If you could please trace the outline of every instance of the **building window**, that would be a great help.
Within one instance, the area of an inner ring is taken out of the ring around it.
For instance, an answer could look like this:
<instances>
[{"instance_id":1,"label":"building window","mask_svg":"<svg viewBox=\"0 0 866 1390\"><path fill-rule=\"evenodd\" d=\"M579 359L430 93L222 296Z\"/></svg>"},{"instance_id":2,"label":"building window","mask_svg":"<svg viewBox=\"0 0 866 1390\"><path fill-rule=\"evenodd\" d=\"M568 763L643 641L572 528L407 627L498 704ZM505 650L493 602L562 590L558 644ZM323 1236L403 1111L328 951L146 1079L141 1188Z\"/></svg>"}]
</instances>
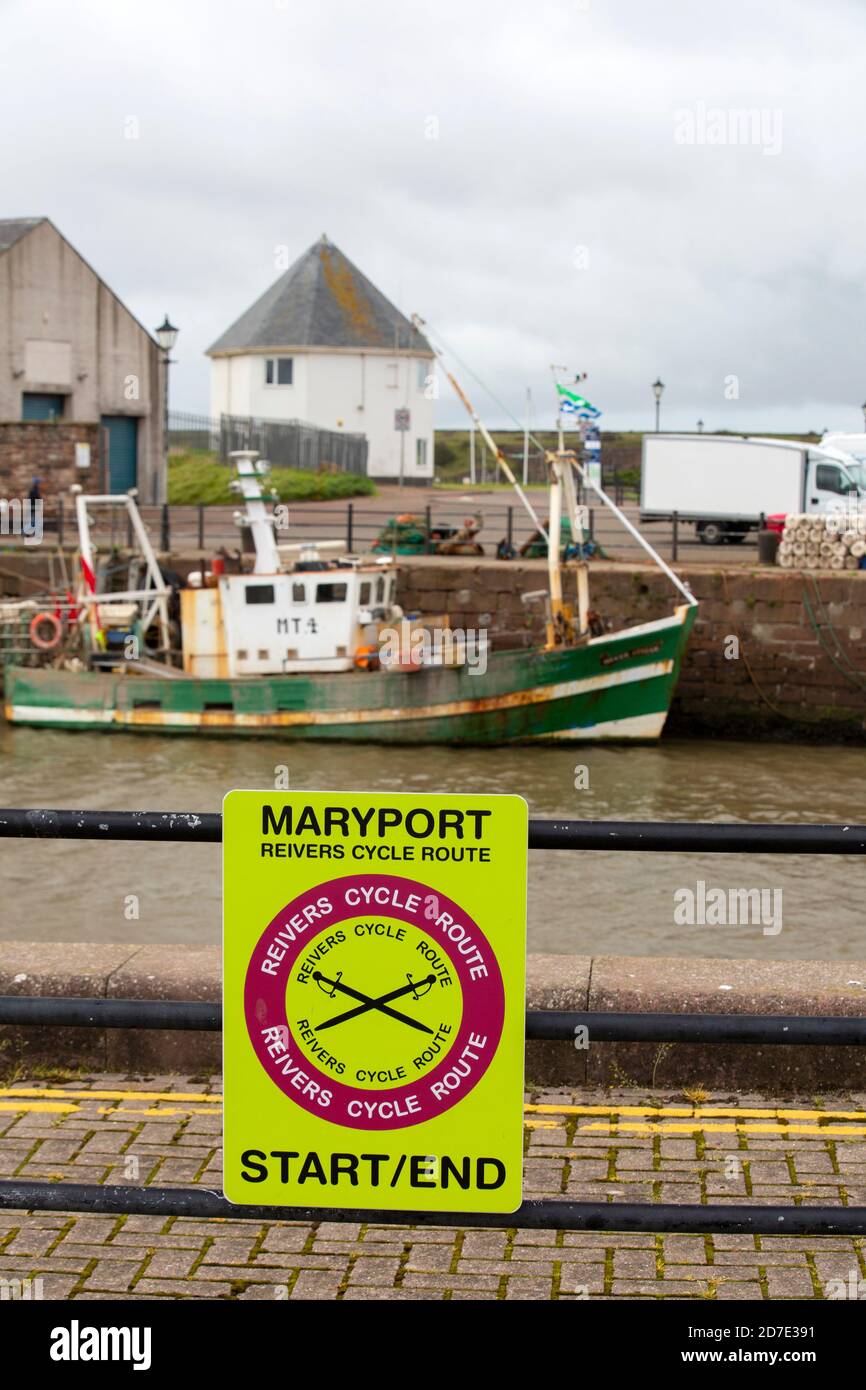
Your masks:
<instances>
[{"instance_id":1,"label":"building window","mask_svg":"<svg viewBox=\"0 0 866 1390\"><path fill-rule=\"evenodd\" d=\"M416 441L416 467L422 468L426 467L427 457L427 440L419 437Z\"/></svg>"},{"instance_id":2,"label":"building window","mask_svg":"<svg viewBox=\"0 0 866 1390\"><path fill-rule=\"evenodd\" d=\"M371 599L371 585L370 581L363 581L360 586L359 602L362 607L369 606Z\"/></svg>"},{"instance_id":3,"label":"building window","mask_svg":"<svg viewBox=\"0 0 866 1390\"><path fill-rule=\"evenodd\" d=\"M398 364L395 362L388 362L385 368L385 381L386 387L396 389L398 386Z\"/></svg>"},{"instance_id":4,"label":"building window","mask_svg":"<svg viewBox=\"0 0 866 1390\"><path fill-rule=\"evenodd\" d=\"M306 587L304 583L298 582L294 582L292 586L292 602L295 604L305 604L307 600L306 597Z\"/></svg>"},{"instance_id":5,"label":"building window","mask_svg":"<svg viewBox=\"0 0 866 1390\"><path fill-rule=\"evenodd\" d=\"M257 604L273 604L275 600L274 585L247 585L245 588L245 600L248 605Z\"/></svg>"},{"instance_id":6,"label":"building window","mask_svg":"<svg viewBox=\"0 0 866 1390\"><path fill-rule=\"evenodd\" d=\"M289 357L265 358L265 373L266 385L273 386L291 386L293 382L293 359Z\"/></svg>"},{"instance_id":7,"label":"building window","mask_svg":"<svg viewBox=\"0 0 866 1390\"><path fill-rule=\"evenodd\" d=\"M344 583L321 583L317 585L316 598L318 603L343 602L346 600L347 592L347 585Z\"/></svg>"},{"instance_id":8,"label":"building window","mask_svg":"<svg viewBox=\"0 0 866 1390\"><path fill-rule=\"evenodd\" d=\"M427 388L428 378L432 372L432 364L423 359L419 359L417 363L417 390L423 391Z\"/></svg>"}]
</instances>

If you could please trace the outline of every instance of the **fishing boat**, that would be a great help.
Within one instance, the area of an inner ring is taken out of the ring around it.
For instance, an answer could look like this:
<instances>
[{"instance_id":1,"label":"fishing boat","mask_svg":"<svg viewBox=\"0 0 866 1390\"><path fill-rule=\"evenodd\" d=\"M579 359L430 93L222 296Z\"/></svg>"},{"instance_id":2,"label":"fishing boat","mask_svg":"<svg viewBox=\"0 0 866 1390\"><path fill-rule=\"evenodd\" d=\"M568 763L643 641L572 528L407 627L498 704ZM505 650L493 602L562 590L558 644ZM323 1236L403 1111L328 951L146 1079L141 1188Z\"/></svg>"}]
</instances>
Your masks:
<instances>
[{"instance_id":1,"label":"fishing boat","mask_svg":"<svg viewBox=\"0 0 866 1390\"><path fill-rule=\"evenodd\" d=\"M5 714L10 724L65 729L404 743L495 744L507 742L657 739L664 726L697 607L694 597L563 442L548 455L549 517L544 524L451 372L445 372L542 537L558 536L565 516L573 543L563 561L559 546L548 544L545 642L532 650L490 650L486 634L453 630L447 615L406 616L397 603L398 568L393 555L328 555L328 545L283 543L267 485L268 465L251 450L232 454L244 508L236 518L253 541L254 560L249 572L227 573L215 563L211 572L193 573L176 594L164 575L132 495L75 496L81 562L78 590L64 614L34 614L30 631L41 632L38 662L11 661L5 669ZM575 482L579 478L612 510L670 579L681 599L667 617L625 629L608 632L590 608L584 509L578 505ZM93 541L91 515L103 508L124 509L137 554L120 586L107 580ZM575 572L576 605L563 599L563 571Z\"/></svg>"}]
</instances>

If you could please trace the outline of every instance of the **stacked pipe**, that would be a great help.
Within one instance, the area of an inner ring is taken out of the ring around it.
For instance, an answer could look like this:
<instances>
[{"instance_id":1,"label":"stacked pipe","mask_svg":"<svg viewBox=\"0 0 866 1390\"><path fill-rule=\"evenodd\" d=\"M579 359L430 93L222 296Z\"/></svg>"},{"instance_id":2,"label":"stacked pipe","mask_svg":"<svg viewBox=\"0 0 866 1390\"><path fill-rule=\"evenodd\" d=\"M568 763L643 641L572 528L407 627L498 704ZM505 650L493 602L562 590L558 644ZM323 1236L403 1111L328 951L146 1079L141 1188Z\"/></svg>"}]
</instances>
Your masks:
<instances>
[{"instance_id":1,"label":"stacked pipe","mask_svg":"<svg viewBox=\"0 0 866 1390\"><path fill-rule=\"evenodd\" d=\"M865 566L860 563L866 553L866 518L853 518L834 513L824 515L806 514L793 514L786 517L782 539L777 552L777 564L786 569L809 570L856 570Z\"/></svg>"}]
</instances>

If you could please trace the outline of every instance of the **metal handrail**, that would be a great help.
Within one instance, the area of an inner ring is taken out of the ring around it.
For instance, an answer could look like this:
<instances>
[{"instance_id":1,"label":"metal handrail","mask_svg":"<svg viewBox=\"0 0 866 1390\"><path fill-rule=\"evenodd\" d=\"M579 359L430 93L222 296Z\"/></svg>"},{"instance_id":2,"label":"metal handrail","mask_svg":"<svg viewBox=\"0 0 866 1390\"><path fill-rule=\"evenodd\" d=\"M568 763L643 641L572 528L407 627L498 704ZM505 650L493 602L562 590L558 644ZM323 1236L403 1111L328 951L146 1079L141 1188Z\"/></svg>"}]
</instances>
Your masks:
<instances>
[{"instance_id":1,"label":"metal handrail","mask_svg":"<svg viewBox=\"0 0 866 1390\"><path fill-rule=\"evenodd\" d=\"M234 1205L214 1189L84 1184L13 1179L0 1181L0 1209L113 1213L277 1222L281 1221L361 1223L384 1225L503 1229L570 1230L779 1235L866 1235L866 1207L770 1206L751 1205L580 1202L555 1199L527 1199L513 1213L489 1213Z\"/></svg>"},{"instance_id":2,"label":"metal handrail","mask_svg":"<svg viewBox=\"0 0 866 1390\"><path fill-rule=\"evenodd\" d=\"M529 1040L573 1042L583 1028L591 1042L755 1043L765 1045L866 1045L866 1017L815 1015L780 1015L530 1010L526 1011L525 1037ZM0 1025L73 1027L218 1032L222 1030L222 1006L218 1002L95 997L0 996Z\"/></svg>"},{"instance_id":3,"label":"metal handrail","mask_svg":"<svg viewBox=\"0 0 866 1390\"><path fill-rule=\"evenodd\" d=\"M722 822L680 822L604 821L530 818L528 844L530 849L605 851L822 854L866 854L866 824L773 824ZM0 809L0 837L136 840L156 842L222 842L222 817L220 813L27 809Z\"/></svg>"}]
</instances>

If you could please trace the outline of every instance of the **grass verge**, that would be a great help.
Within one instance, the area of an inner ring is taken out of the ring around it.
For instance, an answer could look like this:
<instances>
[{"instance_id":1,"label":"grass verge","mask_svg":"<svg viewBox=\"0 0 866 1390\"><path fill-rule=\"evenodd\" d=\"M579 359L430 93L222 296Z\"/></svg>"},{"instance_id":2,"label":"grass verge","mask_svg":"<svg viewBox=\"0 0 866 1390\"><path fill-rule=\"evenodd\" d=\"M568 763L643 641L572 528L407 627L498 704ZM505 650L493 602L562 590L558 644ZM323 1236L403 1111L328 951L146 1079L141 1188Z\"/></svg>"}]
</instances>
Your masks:
<instances>
[{"instance_id":1,"label":"grass verge","mask_svg":"<svg viewBox=\"0 0 866 1390\"><path fill-rule=\"evenodd\" d=\"M168 503L175 505L215 505L240 504L239 496L228 488L234 471L218 460L216 455L206 452L187 451L173 454L169 461L168 484ZM290 469L273 468L266 478L266 486L276 492L279 501L321 501L375 494L376 488L368 477L342 473L310 472Z\"/></svg>"}]
</instances>

